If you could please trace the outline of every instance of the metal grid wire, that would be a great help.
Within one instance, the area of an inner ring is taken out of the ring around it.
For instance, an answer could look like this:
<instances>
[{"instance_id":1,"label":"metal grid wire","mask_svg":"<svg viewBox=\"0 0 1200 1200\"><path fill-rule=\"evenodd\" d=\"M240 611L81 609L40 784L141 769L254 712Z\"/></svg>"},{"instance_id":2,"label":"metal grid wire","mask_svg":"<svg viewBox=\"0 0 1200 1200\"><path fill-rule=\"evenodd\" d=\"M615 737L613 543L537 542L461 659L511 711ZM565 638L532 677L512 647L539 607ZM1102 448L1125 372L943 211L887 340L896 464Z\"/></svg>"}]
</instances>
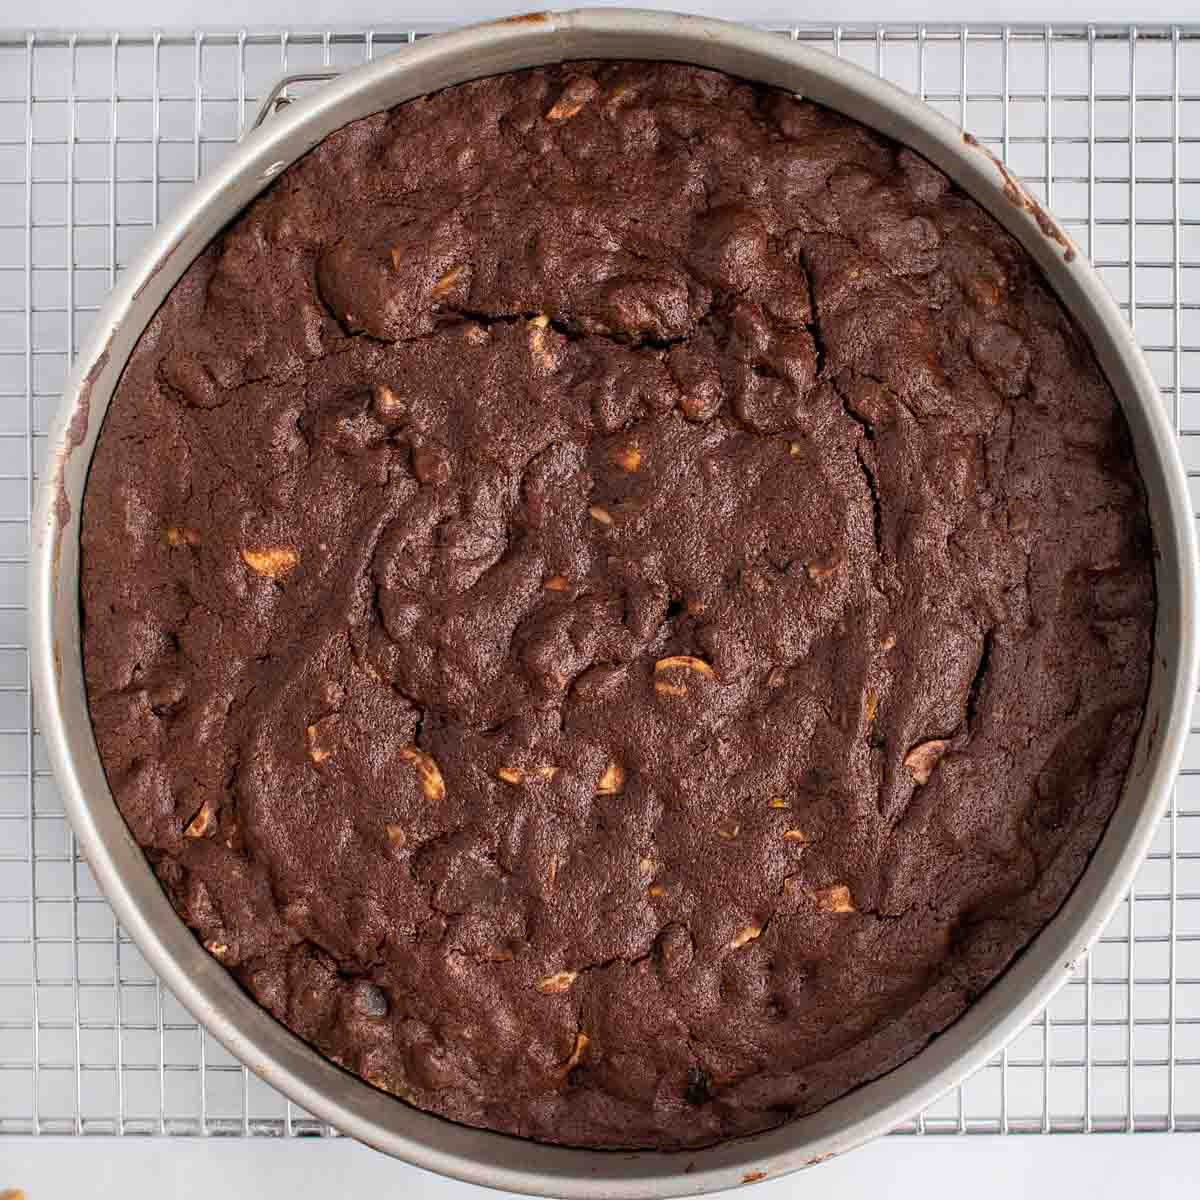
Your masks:
<instances>
[{"instance_id":1,"label":"metal grid wire","mask_svg":"<svg viewBox=\"0 0 1200 1200\"><path fill-rule=\"evenodd\" d=\"M34 721L29 685L25 595L30 508L51 419L68 366L104 295L162 215L237 142L258 99L282 70L349 65L402 49L427 30L198 32L184 34L0 33L0 1133L85 1134L299 1135L332 1133L247 1072L195 1023L152 974L100 895L67 825ZM1194 491L1200 492L1200 27L828 26L779 31L858 62L913 92L992 146L1088 252L1138 332L1177 430ZM898 1132L916 1134L1200 1129L1200 729L1195 729L1171 805L1130 896L1050 1008L985 1068Z\"/></svg>"}]
</instances>

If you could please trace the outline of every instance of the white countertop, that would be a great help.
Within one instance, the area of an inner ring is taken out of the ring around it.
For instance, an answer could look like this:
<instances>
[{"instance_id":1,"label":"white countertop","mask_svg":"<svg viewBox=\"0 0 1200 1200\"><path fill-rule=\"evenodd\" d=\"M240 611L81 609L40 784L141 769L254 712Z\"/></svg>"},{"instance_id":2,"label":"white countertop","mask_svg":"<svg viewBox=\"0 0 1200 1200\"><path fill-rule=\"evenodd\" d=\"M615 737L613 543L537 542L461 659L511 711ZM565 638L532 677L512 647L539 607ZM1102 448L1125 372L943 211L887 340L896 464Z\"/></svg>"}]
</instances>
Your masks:
<instances>
[{"instance_id":1,"label":"white countertop","mask_svg":"<svg viewBox=\"0 0 1200 1200\"><path fill-rule=\"evenodd\" d=\"M1095 22L1135 20L1141 24L1197 18L1196 5L1185 0L907 0L899 4L881 0L838 0L837 6L808 0L679 0L669 3L642 0L626 6L683 11L765 22L839 19L846 22L889 20L969 22ZM24 10L13 1L10 11L0 11L0 26L28 15L39 27L96 28L243 26L310 23L314 26L389 23L425 18L446 21L450 10L445 5L429 2L386 0L204 0L42 0ZM451 9L461 23L542 8L609 7L612 1L528 0L459 0Z\"/></svg>"},{"instance_id":2,"label":"white countertop","mask_svg":"<svg viewBox=\"0 0 1200 1200\"><path fill-rule=\"evenodd\" d=\"M347 1141L123 1140L104 1138L81 1140L19 1138L0 1143L0 1189L20 1186L31 1200L165 1200L384 1200L498 1200L507 1195L453 1182L399 1163ZM1090 1200L1173 1200L1196 1195L1196 1165L1200 1158L1200 1135L1112 1135L888 1138L806 1172L737 1191L738 1200L905 1200L908 1196L925 1200L1038 1200L1042 1197L1086 1197Z\"/></svg>"}]
</instances>

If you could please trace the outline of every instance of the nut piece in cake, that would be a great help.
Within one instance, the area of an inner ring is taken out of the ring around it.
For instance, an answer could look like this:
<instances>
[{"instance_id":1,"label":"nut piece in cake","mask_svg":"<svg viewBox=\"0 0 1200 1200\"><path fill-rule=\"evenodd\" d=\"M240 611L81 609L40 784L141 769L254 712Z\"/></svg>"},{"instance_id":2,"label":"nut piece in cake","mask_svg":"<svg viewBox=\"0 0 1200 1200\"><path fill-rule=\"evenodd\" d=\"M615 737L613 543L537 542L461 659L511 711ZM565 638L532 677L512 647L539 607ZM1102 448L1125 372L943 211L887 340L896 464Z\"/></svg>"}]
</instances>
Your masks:
<instances>
[{"instance_id":1,"label":"nut piece in cake","mask_svg":"<svg viewBox=\"0 0 1200 1200\"><path fill-rule=\"evenodd\" d=\"M392 388L384 384L377 384L373 389L373 407L376 415L384 424L393 424L402 420L408 412L408 406Z\"/></svg>"},{"instance_id":2,"label":"nut piece in cake","mask_svg":"<svg viewBox=\"0 0 1200 1200\"><path fill-rule=\"evenodd\" d=\"M321 765L332 757L334 752L332 737L337 718L332 716L324 718L306 727L307 754L314 765Z\"/></svg>"},{"instance_id":3,"label":"nut piece in cake","mask_svg":"<svg viewBox=\"0 0 1200 1200\"><path fill-rule=\"evenodd\" d=\"M193 838L200 838L206 836L213 824L213 814L210 802L205 800L198 811L184 831L186 837Z\"/></svg>"},{"instance_id":4,"label":"nut piece in cake","mask_svg":"<svg viewBox=\"0 0 1200 1200\"><path fill-rule=\"evenodd\" d=\"M737 932L730 943L730 947L734 949L738 949L761 936L763 927L755 925L750 925L742 928Z\"/></svg>"},{"instance_id":5,"label":"nut piece in cake","mask_svg":"<svg viewBox=\"0 0 1200 1200\"><path fill-rule=\"evenodd\" d=\"M445 782L436 761L429 755L414 746L408 746L400 751L401 757L416 770L421 789L426 799L437 802L445 797Z\"/></svg>"},{"instance_id":6,"label":"nut piece in cake","mask_svg":"<svg viewBox=\"0 0 1200 1200\"><path fill-rule=\"evenodd\" d=\"M296 551L289 547L267 547L263 548L242 548L241 556L246 565L259 575L278 580L291 572L300 560Z\"/></svg>"},{"instance_id":7,"label":"nut piece in cake","mask_svg":"<svg viewBox=\"0 0 1200 1200\"><path fill-rule=\"evenodd\" d=\"M597 794L605 795L618 794L623 790L625 781L625 772L622 766L614 762L607 767L596 786Z\"/></svg>"},{"instance_id":8,"label":"nut piece in cake","mask_svg":"<svg viewBox=\"0 0 1200 1200\"><path fill-rule=\"evenodd\" d=\"M432 299L439 300L444 298L468 269L469 264L464 263L456 266L443 274L435 283L430 293Z\"/></svg>"},{"instance_id":9,"label":"nut piece in cake","mask_svg":"<svg viewBox=\"0 0 1200 1200\"><path fill-rule=\"evenodd\" d=\"M184 527L169 527L165 533L165 541L172 546L178 546L185 545L193 547L199 545L201 540L198 532L192 529Z\"/></svg>"},{"instance_id":10,"label":"nut piece in cake","mask_svg":"<svg viewBox=\"0 0 1200 1200\"><path fill-rule=\"evenodd\" d=\"M530 768L524 768L516 766L506 766L499 768L496 772L497 777L504 782L514 786L520 786L532 779L552 780L557 773L558 767L546 764Z\"/></svg>"},{"instance_id":11,"label":"nut piece in cake","mask_svg":"<svg viewBox=\"0 0 1200 1200\"><path fill-rule=\"evenodd\" d=\"M536 990L543 994L560 994L569 990L574 983L578 976L578 972L570 970L564 970L542 978L536 985Z\"/></svg>"},{"instance_id":12,"label":"nut piece in cake","mask_svg":"<svg viewBox=\"0 0 1200 1200\"><path fill-rule=\"evenodd\" d=\"M642 461L642 453L636 443L628 443L614 448L611 453L612 462L626 472L633 473L639 469Z\"/></svg>"},{"instance_id":13,"label":"nut piece in cake","mask_svg":"<svg viewBox=\"0 0 1200 1200\"><path fill-rule=\"evenodd\" d=\"M909 771L918 786L926 784L931 776L933 771L945 753L948 743L946 739L932 739L919 744L911 749L903 760L905 766Z\"/></svg>"},{"instance_id":14,"label":"nut piece in cake","mask_svg":"<svg viewBox=\"0 0 1200 1200\"><path fill-rule=\"evenodd\" d=\"M561 123L574 118L595 96L599 90L598 82L589 77L579 77L571 81L564 90L558 100L546 114L546 121Z\"/></svg>"},{"instance_id":15,"label":"nut piece in cake","mask_svg":"<svg viewBox=\"0 0 1200 1200\"><path fill-rule=\"evenodd\" d=\"M657 661L654 668L655 680L655 690L660 694L680 697L686 695L688 690L686 679L688 675L696 675L715 680L715 672L709 663L697 657L685 655L678 655L664 658ZM659 678L659 676L668 676L671 678Z\"/></svg>"},{"instance_id":16,"label":"nut piece in cake","mask_svg":"<svg viewBox=\"0 0 1200 1200\"><path fill-rule=\"evenodd\" d=\"M825 912L840 914L855 912L856 908L853 902L849 888L844 884L837 884L829 887L816 890L813 894L818 907Z\"/></svg>"},{"instance_id":17,"label":"nut piece in cake","mask_svg":"<svg viewBox=\"0 0 1200 1200\"><path fill-rule=\"evenodd\" d=\"M809 578L817 582L822 582L835 574L840 564L837 560L815 561L807 564L806 569Z\"/></svg>"},{"instance_id":18,"label":"nut piece in cake","mask_svg":"<svg viewBox=\"0 0 1200 1200\"><path fill-rule=\"evenodd\" d=\"M568 1074L580 1061L590 1042L590 1038L585 1034L581 1032L576 1034L574 1046L572 1052L568 1058L562 1065L560 1070L563 1075Z\"/></svg>"},{"instance_id":19,"label":"nut piece in cake","mask_svg":"<svg viewBox=\"0 0 1200 1200\"><path fill-rule=\"evenodd\" d=\"M557 361L555 355L547 344L547 330L550 325L551 319L548 314L541 313L530 319L527 323L529 334L528 340L531 355L539 367L546 372L554 369Z\"/></svg>"}]
</instances>

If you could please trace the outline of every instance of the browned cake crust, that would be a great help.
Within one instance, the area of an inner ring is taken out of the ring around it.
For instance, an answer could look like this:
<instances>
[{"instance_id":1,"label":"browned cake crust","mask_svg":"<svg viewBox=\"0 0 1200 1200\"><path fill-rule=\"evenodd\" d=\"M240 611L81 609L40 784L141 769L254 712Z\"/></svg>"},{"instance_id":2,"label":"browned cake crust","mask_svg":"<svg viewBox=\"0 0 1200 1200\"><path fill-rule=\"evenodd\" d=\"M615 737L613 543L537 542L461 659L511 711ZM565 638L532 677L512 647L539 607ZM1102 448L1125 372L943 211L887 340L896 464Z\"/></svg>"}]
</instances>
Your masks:
<instances>
[{"instance_id":1,"label":"browned cake crust","mask_svg":"<svg viewBox=\"0 0 1200 1200\"><path fill-rule=\"evenodd\" d=\"M1064 901L1117 800L1144 708L1154 609L1149 525L1124 423L1089 351L1016 243L928 163L856 124L785 94L684 66L607 64L537 70L461 86L345 127L287 172L190 268L142 339L106 418L85 499L82 584L87 678L96 734L116 800L180 914L262 1005L337 1062L417 1105L463 1122L556 1142L598 1146L684 1147L764 1128L813 1109L909 1057L963 1010Z\"/></svg>"}]
</instances>

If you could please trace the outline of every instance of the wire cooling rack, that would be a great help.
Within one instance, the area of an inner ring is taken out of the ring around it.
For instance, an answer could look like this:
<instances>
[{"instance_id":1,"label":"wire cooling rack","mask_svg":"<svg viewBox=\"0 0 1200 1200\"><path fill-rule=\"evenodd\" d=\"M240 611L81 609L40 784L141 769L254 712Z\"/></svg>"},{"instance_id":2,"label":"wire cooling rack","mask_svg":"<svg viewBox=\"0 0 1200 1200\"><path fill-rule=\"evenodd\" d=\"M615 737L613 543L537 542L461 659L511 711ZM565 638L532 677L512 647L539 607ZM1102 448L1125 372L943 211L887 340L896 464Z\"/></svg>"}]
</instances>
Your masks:
<instances>
[{"instance_id":1,"label":"wire cooling rack","mask_svg":"<svg viewBox=\"0 0 1200 1200\"><path fill-rule=\"evenodd\" d=\"M165 212L232 148L280 73L350 65L403 48L435 27L421 29L88 34L0 32L0 1133L292 1136L332 1133L235 1063L164 989L117 925L77 850L46 761L30 697L25 594L31 501L65 372L107 290ZM779 32L858 62L913 92L990 144L1090 254L1137 331L1177 430L1194 492L1200 493L1200 28L1200 27L802 26ZM916 1134L1200 1129L1200 731L1195 729L1170 807L1130 896L1050 1008L988 1065L898 1132Z\"/></svg>"}]
</instances>

